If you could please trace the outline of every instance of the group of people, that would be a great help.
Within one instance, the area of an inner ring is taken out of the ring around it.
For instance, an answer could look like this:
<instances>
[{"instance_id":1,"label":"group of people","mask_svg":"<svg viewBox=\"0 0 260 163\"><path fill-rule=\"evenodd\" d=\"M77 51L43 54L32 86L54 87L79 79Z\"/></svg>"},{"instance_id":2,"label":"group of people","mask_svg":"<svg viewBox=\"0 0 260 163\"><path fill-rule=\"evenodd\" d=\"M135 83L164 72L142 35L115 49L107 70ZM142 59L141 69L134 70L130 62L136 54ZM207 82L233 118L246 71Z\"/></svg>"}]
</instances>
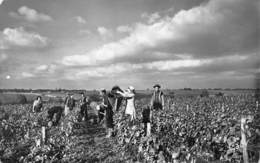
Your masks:
<instances>
[{"instance_id":1,"label":"group of people","mask_svg":"<svg viewBox=\"0 0 260 163\"><path fill-rule=\"evenodd\" d=\"M47 108L47 116L48 126L57 125L63 113L65 117L66 116L69 115L72 110L76 107L76 101L71 93L67 93L67 94L64 101L64 106L53 106L49 108ZM78 117L78 121L86 121L88 118L88 109L90 102L88 97L83 93L81 93L81 97L79 101L79 107L80 109ZM37 96L36 100L33 103L32 112L36 113L42 111L43 107L42 97L41 96Z\"/></svg>"},{"instance_id":2,"label":"group of people","mask_svg":"<svg viewBox=\"0 0 260 163\"><path fill-rule=\"evenodd\" d=\"M135 89L133 86L129 86L126 90L120 90L122 89L116 87L115 90L113 87L111 92L108 92L104 89L101 90L102 102L100 105L98 105L99 114L102 118L105 114L105 118L107 130L107 137L111 137L113 132L114 123L113 121L113 117L114 111L117 111L120 104L119 104L122 99L122 98L126 100L126 105L124 111L124 115L129 117L129 124L133 124L136 119L136 111L135 100L136 94ZM164 95L162 91L160 90L161 86L157 84L153 86L154 90L153 95L152 94L150 105L147 105L142 111L143 119L142 121L144 125L146 135L149 136L151 133L151 124L153 117L153 112L161 110L163 110L165 106L164 103Z\"/></svg>"},{"instance_id":3,"label":"group of people","mask_svg":"<svg viewBox=\"0 0 260 163\"><path fill-rule=\"evenodd\" d=\"M120 106L124 99L126 104L124 110L124 115L128 117L129 123L131 124L135 123L136 117L136 108L135 104L136 94L135 88L133 86L129 86L126 90L122 90L119 86L114 86L110 92L105 89L101 89L100 92L101 100L95 109L98 111L98 118L100 123L104 121L107 129L107 137L111 137L113 134L114 123L113 118L114 112L119 110ZM146 135L149 136L151 132L151 124L153 117L153 112L164 109L164 93L160 90L161 86L159 84L153 85L154 91L151 98L151 103L142 109L142 113L143 117L142 121L144 125ZM50 126L57 125L63 113L66 116L70 114L70 113L76 105L76 101L73 97L73 95L68 93L66 97L64 102L64 106L54 106L48 109L47 113L48 113L47 117L49 121ZM79 108L80 108L78 120L81 121L88 121L88 111L90 107L90 102L89 98L83 92L79 101ZM40 112L43 106L42 103L42 99L39 95L35 101L34 101L32 110L35 112Z\"/></svg>"}]
</instances>

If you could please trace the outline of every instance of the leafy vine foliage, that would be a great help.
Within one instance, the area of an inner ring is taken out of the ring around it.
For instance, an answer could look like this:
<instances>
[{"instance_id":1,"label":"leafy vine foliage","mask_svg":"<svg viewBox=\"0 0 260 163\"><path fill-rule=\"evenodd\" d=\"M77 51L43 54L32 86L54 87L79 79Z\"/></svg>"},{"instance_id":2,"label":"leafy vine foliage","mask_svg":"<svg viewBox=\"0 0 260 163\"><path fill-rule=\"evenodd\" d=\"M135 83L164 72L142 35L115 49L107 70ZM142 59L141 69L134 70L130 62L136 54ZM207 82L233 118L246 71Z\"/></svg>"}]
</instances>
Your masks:
<instances>
[{"instance_id":1,"label":"leafy vine foliage","mask_svg":"<svg viewBox=\"0 0 260 163\"><path fill-rule=\"evenodd\" d=\"M0 106L0 160L3 162L114 162L190 162L195 160L198 162L214 161L233 162L239 162L243 161L241 145L240 143L241 135L240 121L241 117L250 115L254 118L245 125L248 144L248 151L250 163L259 160L260 125L260 116L259 109L256 105L256 98L252 95L244 94L242 95L206 97L187 97L177 96L173 98L169 96L167 98L167 106L165 110L155 111L152 122L152 135L149 137L145 136L145 131L142 122L142 109L147 106L147 99L143 98L136 101L137 111L137 119L134 123L130 123L123 113L123 107L114 115L115 125L113 138L105 138L105 130L102 124L98 124L96 118L96 112L89 112L90 119L86 122L78 122L78 109L76 109L67 117L62 117L58 125L49 127L46 119L47 113L47 108L60 104L54 103L48 103L44 104L44 111L40 113L31 113L31 104L24 104L4 105ZM42 126L46 126L46 143L41 143L41 134Z\"/></svg>"}]
</instances>

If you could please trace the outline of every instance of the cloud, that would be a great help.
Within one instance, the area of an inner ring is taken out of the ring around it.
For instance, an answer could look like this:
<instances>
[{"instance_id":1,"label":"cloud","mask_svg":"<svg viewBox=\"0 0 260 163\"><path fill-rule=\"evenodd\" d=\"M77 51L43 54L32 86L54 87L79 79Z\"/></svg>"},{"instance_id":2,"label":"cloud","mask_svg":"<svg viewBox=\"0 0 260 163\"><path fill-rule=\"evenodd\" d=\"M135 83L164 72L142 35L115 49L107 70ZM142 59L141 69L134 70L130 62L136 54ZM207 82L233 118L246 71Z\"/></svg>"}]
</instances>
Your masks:
<instances>
[{"instance_id":1,"label":"cloud","mask_svg":"<svg viewBox=\"0 0 260 163\"><path fill-rule=\"evenodd\" d=\"M116 30L120 33L127 33L132 31L133 29L129 26L123 25L125 26L118 26Z\"/></svg>"},{"instance_id":2,"label":"cloud","mask_svg":"<svg viewBox=\"0 0 260 163\"><path fill-rule=\"evenodd\" d=\"M23 27L18 27L20 28L6 28L1 32L0 37L0 44L2 41L2 45L5 49L6 48L10 46L14 46L29 47L43 47L47 46L48 42L48 38L44 37L37 33L33 32L29 32L25 31Z\"/></svg>"},{"instance_id":3,"label":"cloud","mask_svg":"<svg viewBox=\"0 0 260 163\"><path fill-rule=\"evenodd\" d=\"M126 37L114 42L107 43L102 46L80 55L73 55L64 57L62 61L64 65L95 65L105 63L115 59L131 56L141 58L143 53L148 50L161 49L173 54L190 54L197 57L203 57L221 55L219 56L256 51L257 45L257 34L258 28L256 22L258 22L257 11L255 1L237 0L213 0L199 6L186 10L181 10L172 17L166 16L165 17L156 19L153 24L136 23L132 32ZM101 35L107 33L106 28L100 27L98 30Z\"/></svg>"},{"instance_id":4,"label":"cloud","mask_svg":"<svg viewBox=\"0 0 260 163\"><path fill-rule=\"evenodd\" d=\"M14 72L9 72L13 74L13 76L16 76L16 79L32 78L42 79L48 80L52 79L56 79L58 78L57 75L59 72L56 72L58 68L58 66L54 64L43 64L41 65L29 64L27 65L22 67L22 69L20 66L21 72L18 73ZM61 74L59 74L59 78L62 78Z\"/></svg>"},{"instance_id":5,"label":"cloud","mask_svg":"<svg viewBox=\"0 0 260 163\"><path fill-rule=\"evenodd\" d=\"M100 35L106 35L108 33L108 29L107 29L104 27L98 27L97 30Z\"/></svg>"},{"instance_id":6,"label":"cloud","mask_svg":"<svg viewBox=\"0 0 260 163\"><path fill-rule=\"evenodd\" d=\"M48 69L48 65L41 65L35 68L37 69L34 70L39 71L46 71Z\"/></svg>"},{"instance_id":7,"label":"cloud","mask_svg":"<svg viewBox=\"0 0 260 163\"><path fill-rule=\"evenodd\" d=\"M86 24L86 20L82 17L80 16L76 16L75 18L78 23L81 24Z\"/></svg>"},{"instance_id":8,"label":"cloud","mask_svg":"<svg viewBox=\"0 0 260 163\"><path fill-rule=\"evenodd\" d=\"M71 74L75 74L73 75L67 75L71 77L73 76L79 79L85 78L102 77L112 77L120 75L123 75L127 73L131 73L136 72L136 73L144 71L168 71L176 69L186 68L190 68L202 66L206 64L208 64L212 62L211 60L197 60L192 59L188 60L177 60L157 61L149 63L141 63L137 64L123 63L112 64L108 66L92 67L84 68L80 68L80 71L76 70L72 70Z\"/></svg>"},{"instance_id":9,"label":"cloud","mask_svg":"<svg viewBox=\"0 0 260 163\"><path fill-rule=\"evenodd\" d=\"M143 13L141 16L143 18L147 19L147 22L150 24L155 22L161 18L161 17L158 12L156 12L152 14Z\"/></svg>"},{"instance_id":10,"label":"cloud","mask_svg":"<svg viewBox=\"0 0 260 163\"><path fill-rule=\"evenodd\" d=\"M4 1L5 0L0 0L0 5L2 5Z\"/></svg>"},{"instance_id":11,"label":"cloud","mask_svg":"<svg viewBox=\"0 0 260 163\"><path fill-rule=\"evenodd\" d=\"M98 27L97 30L97 32L101 35L103 39L111 38L112 36L112 31L104 27Z\"/></svg>"},{"instance_id":12,"label":"cloud","mask_svg":"<svg viewBox=\"0 0 260 163\"><path fill-rule=\"evenodd\" d=\"M198 67L203 65L208 64L212 62L213 61L205 59L203 60L191 59L189 60L182 60L164 61L159 61L146 64L144 64L145 67L149 69L155 69L161 71L167 71L181 68L185 68L190 67L188 68L194 67Z\"/></svg>"},{"instance_id":13,"label":"cloud","mask_svg":"<svg viewBox=\"0 0 260 163\"><path fill-rule=\"evenodd\" d=\"M55 64L49 64L47 65L43 64L45 65L40 65L37 67L36 68L34 72L37 74L38 73L42 73L51 74L55 72L56 69L57 71L58 66Z\"/></svg>"},{"instance_id":14,"label":"cloud","mask_svg":"<svg viewBox=\"0 0 260 163\"><path fill-rule=\"evenodd\" d=\"M22 78L31 78L35 76L31 73L27 72L22 72L21 75Z\"/></svg>"},{"instance_id":15,"label":"cloud","mask_svg":"<svg viewBox=\"0 0 260 163\"><path fill-rule=\"evenodd\" d=\"M81 79L107 79L111 78L113 79L118 78L118 82L122 78L126 78L132 75L137 76L139 75L148 80L150 79L153 80L156 78L165 78L162 76L177 76L182 77L193 76L197 78L206 78L213 75L218 75L219 78L228 74L235 77L246 76L251 76L255 74L260 69L254 66L260 61L255 53L250 56L246 55L234 55L211 58L197 59L189 57L189 55L180 55L179 54L180 58L173 60L162 60L150 62L140 63L135 63L135 64L124 62L107 65L103 65L90 67L72 67L74 68L66 67L65 78L70 80Z\"/></svg>"},{"instance_id":16,"label":"cloud","mask_svg":"<svg viewBox=\"0 0 260 163\"><path fill-rule=\"evenodd\" d=\"M26 7L28 6L23 6L21 7L17 10L17 13L13 12L10 12L9 15L16 18L22 18L28 21L33 22L50 21L54 20L50 16L43 13L39 13L39 12L33 9Z\"/></svg>"}]
</instances>

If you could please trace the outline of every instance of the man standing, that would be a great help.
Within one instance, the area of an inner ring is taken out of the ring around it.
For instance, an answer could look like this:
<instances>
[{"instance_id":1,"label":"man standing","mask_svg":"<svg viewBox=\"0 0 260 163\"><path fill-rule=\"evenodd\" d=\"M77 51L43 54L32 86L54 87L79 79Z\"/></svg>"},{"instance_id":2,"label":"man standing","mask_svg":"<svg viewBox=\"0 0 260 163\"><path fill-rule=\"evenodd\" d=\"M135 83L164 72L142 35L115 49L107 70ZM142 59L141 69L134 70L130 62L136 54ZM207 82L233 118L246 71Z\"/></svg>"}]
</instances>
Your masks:
<instances>
[{"instance_id":1,"label":"man standing","mask_svg":"<svg viewBox=\"0 0 260 163\"><path fill-rule=\"evenodd\" d=\"M105 89L103 89L101 90L102 102L101 107L104 107L105 111L105 119L107 131L108 132L106 137L108 137L108 138L112 136L113 128L114 127L113 120L113 107L110 102L109 99L109 98Z\"/></svg>"},{"instance_id":2,"label":"man standing","mask_svg":"<svg viewBox=\"0 0 260 163\"><path fill-rule=\"evenodd\" d=\"M164 108L164 95L162 91L160 90L161 86L158 84L157 84L153 86L154 90L151 100L151 106L153 110L163 110Z\"/></svg>"},{"instance_id":3,"label":"man standing","mask_svg":"<svg viewBox=\"0 0 260 163\"><path fill-rule=\"evenodd\" d=\"M66 98L65 101L65 108L64 112L65 116L69 114L70 112L71 111L72 111L75 106L75 101L72 94L68 93Z\"/></svg>"},{"instance_id":4,"label":"man standing","mask_svg":"<svg viewBox=\"0 0 260 163\"><path fill-rule=\"evenodd\" d=\"M145 116L147 120L149 117L149 121L147 123L147 128L146 126L147 130L147 136L150 136L151 132L151 123L153 122L154 116L154 112L156 112L160 110L163 110L164 108L164 96L162 91L160 90L161 86L158 84L157 84L153 86L154 90L151 100L151 102L150 107L151 105L149 112L150 110L150 114L149 116L147 115Z\"/></svg>"},{"instance_id":5,"label":"man standing","mask_svg":"<svg viewBox=\"0 0 260 163\"><path fill-rule=\"evenodd\" d=\"M90 104L88 96L87 98L84 93L81 93L80 106L80 121L83 120L83 121L87 121L88 117L88 108L89 104Z\"/></svg>"}]
</instances>

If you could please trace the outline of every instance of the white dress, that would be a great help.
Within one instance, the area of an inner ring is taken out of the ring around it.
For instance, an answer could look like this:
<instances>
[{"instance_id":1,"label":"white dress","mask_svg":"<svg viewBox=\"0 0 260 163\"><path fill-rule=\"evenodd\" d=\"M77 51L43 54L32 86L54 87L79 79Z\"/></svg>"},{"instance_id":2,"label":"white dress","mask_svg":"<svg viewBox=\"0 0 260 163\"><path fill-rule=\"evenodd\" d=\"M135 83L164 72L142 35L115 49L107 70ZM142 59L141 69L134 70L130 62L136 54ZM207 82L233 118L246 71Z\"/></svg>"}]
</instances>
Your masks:
<instances>
[{"instance_id":1,"label":"white dress","mask_svg":"<svg viewBox=\"0 0 260 163\"><path fill-rule=\"evenodd\" d=\"M128 98L127 99L127 103L125 113L126 114L130 115L132 119L135 119L136 117L135 102L135 95L134 93L126 92L124 93L124 97Z\"/></svg>"}]
</instances>

